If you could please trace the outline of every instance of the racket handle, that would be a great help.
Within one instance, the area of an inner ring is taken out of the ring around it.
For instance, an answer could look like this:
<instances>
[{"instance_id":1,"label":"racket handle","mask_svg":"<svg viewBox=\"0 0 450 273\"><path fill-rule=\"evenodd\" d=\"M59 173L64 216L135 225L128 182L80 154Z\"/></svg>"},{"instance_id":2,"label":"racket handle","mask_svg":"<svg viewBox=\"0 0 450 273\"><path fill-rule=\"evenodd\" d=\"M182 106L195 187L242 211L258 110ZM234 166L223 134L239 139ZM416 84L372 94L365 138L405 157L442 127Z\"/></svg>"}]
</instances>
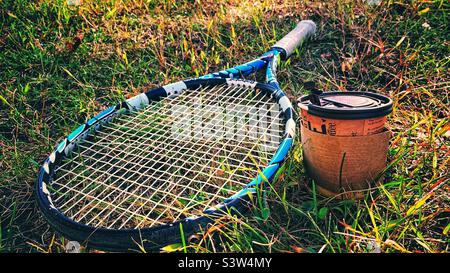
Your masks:
<instances>
[{"instance_id":1,"label":"racket handle","mask_svg":"<svg viewBox=\"0 0 450 273\"><path fill-rule=\"evenodd\" d=\"M282 60L286 60L295 50L298 47L307 39L315 33L316 29L316 25L313 21L309 20L304 20L299 22L295 29L294 29L285 36L274 45L270 49L275 49L280 51Z\"/></svg>"}]
</instances>

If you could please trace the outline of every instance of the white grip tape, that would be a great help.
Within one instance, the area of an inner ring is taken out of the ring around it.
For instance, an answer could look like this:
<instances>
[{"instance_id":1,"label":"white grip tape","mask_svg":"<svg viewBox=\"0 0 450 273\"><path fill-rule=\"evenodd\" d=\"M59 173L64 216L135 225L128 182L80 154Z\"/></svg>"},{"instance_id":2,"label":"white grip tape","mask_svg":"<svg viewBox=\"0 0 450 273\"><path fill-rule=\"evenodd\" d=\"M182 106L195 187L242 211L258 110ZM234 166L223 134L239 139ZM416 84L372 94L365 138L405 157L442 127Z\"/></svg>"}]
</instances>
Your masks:
<instances>
[{"instance_id":1,"label":"white grip tape","mask_svg":"<svg viewBox=\"0 0 450 273\"><path fill-rule=\"evenodd\" d=\"M279 102L279 104L283 111L286 111L286 109L291 108L292 108L292 105L290 101L287 96L284 96L280 98L278 104Z\"/></svg>"},{"instance_id":2,"label":"white grip tape","mask_svg":"<svg viewBox=\"0 0 450 273\"><path fill-rule=\"evenodd\" d=\"M295 126L296 126L295 122L292 118L288 120L286 124L285 133L289 134L293 139L295 136Z\"/></svg>"},{"instance_id":3,"label":"white grip tape","mask_svg":"<svg viewBox=\"0 0 450 273\"><path fill-rule=\"evenodd\" d=\"M303 43L303 41L314 34L316 30L316 25L313 21L309 20L303 20L290 32L273 46L272 48L281 48L286 52L286 56L283 58L286 59L294 52L294 50L298 47Z\"/></svg>"},{"instance_id":4,"label":"white grip tape","mask_svg":"<svg viewBox=\"0 0 450 273\"><path fill-rule=\"evenodd\" d=\"M143 108L149 104L149 102L147 96L143 93L140 94L127 100L126 100L129 105L135 109L139 109Z\"/></svg>"},{"instance_id":5,"label":"white grip tape","mask_svg":"<svg viewBox=\"0 0 450 273\"><path fill-rule=\"evenodd\" d=\"M179 95L187 88L186 84L182 81L177 82L173 83L163 86L163 88L166 92L168 97L171 98L173 98Z\"/></svg>"}]
</instances>

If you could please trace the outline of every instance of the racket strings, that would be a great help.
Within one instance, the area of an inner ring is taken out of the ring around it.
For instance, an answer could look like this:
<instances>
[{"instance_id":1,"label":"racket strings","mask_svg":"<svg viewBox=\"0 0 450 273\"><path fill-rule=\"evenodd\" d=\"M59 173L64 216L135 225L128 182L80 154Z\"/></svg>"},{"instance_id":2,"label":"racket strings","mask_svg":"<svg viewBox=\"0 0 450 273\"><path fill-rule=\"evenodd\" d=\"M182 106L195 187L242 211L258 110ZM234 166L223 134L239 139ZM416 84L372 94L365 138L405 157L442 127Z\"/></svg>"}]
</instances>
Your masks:
<instances>
[{"instance_id":1,"label":"racket strings","mask_svg":"<svg viewBox=\"0 0 450 273\"><path fill-rule=\"evenodd\" d=\"M113 122L97 133L96 137L80 144L80 149L57 170L57 176L53 183L55 189L55 201L64 213L77 221L100 227L121 228L135 228L146 227L174 221L197 214L234 193L256 176L259 166L265 166L274 150L269 145L279 146L274 136L281 138L282 119L270 116L264 122L254 118L254 109L274 110L276 105L265 94L255 94L252 89L222 85L214 88L207 87L187 92L174 99L166 99L161 102L154 103L141 111L117 118ZM258 123L265 123L262 132L267 134L246 133L244 137L245 130L239 130L239 121L248 127L258 127ZM173 125L191 124L192 130L186 134L174 134ZM227 114L233 113L232 118L223 120L217 113L223 105L227 105ZM201 111L203 119L190 120L199 116L198 113L188 113L195 110L196 105L202 105ZM227 128L237 124L238 129L230 132ZM209 120L213 125L222 121L222 126L208 126Z\"/></svg>"},{"instance_id":2,"label":"racket strings","mask_svg":"<svg viewBox=\"0 0 450 273\"><path fill-rule=\"evenodd\" d=\"M197 196L199 192L197 190L196 195ZM191 202L196 199L192 198L191 201ZM202 188L206 185L208 184L204 184L202 187ZM212 176L208 177L211 178L211 177ZM187 207L189 205L188 203ZM217 197L217 192L216 195ZM224 183L223 185L225 185ZM210 200L212 200L211 198ZM206 192L206 191L205 190L205 192ZM207 205L206 204L206 206L207 206Z\"/></svg>"},{"instance_id":3,"label":"racket strings","mask_svg":"<svg viewBox=\"0 0 450 273\"><path fill-rule=\"evenodd\" d=\"M114 156L113 159L115 158ZM84 176L83 178L85 178ZM100 161L101 161L101 160L100 159ZM169 180L169 182L170 182L170 181Z\"/></svg>"}]
</instances>

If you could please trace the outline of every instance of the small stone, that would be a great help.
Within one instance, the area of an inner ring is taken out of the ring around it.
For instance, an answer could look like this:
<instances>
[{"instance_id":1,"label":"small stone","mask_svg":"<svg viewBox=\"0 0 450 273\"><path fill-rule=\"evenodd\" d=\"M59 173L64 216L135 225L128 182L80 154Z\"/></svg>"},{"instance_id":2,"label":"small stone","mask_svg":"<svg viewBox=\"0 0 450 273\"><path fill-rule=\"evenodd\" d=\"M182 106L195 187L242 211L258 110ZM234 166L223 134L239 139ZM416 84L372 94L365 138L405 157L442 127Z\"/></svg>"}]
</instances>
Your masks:
<instances>
[{"instance_id":1,"label":"small stone","mask_svg":"<svg viewBox=\"0 0 450 273\"><path fill-rule=\"evenodd\" d=\"M375 241L369 241L367 245L367 248L370 253L381 253L381 249L380 244Z\"/></svg>"},{"instance_id":2,"label":"small stone","mask_svg":"<svg viewBox=\"0 0 450 273\"><path fill-rule=\"evenodd\" d=\"M79 242L75 241L69 241L66 245L65 247L66 253L80 253L80 249L81 247Z\"/></svg>"},{"instance_id":3,"label":"small stone","mask_svg":"<svg viewBox=\"0 0 450 273\"><path fill-rule=\"evenodd\" d=\"M431 29L431 26L426 22L422 24L422 28L423 27L427 29Z\"/></svg>"}]
</instances>

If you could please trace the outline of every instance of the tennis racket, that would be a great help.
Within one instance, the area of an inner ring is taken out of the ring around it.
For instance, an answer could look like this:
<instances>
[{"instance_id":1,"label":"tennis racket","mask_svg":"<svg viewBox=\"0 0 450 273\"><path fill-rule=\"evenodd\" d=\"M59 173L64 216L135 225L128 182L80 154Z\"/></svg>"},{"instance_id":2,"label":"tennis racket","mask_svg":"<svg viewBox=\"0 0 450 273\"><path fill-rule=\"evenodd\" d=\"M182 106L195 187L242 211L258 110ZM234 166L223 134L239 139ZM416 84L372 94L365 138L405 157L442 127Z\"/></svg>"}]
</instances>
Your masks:
<instances>
[{"instance_id":1,"label":"tennis racket","mask_svg":"<svg viewBox=\"0 0 450 273\"><path fill-rule=\"evenodd\" d=\"M278 84L276 77L276 70L279 60L286 60L316 29L314 22L307 20L299 23L295 28L260 57L247 63L215 73L166 85L137 95L101 112L77 128L59 143L40 168L36 185L38 205L49 224L58 232L65 236L94 248L117 251L136 249L140 246L152 250L180 240L182 234L191 234L230 210L245 211L252 194L273 178L292 146L295 133L295 125L291 103ZM266 68L266 83L245 80L245 77Z\"/></svg>"}]
</instances>

